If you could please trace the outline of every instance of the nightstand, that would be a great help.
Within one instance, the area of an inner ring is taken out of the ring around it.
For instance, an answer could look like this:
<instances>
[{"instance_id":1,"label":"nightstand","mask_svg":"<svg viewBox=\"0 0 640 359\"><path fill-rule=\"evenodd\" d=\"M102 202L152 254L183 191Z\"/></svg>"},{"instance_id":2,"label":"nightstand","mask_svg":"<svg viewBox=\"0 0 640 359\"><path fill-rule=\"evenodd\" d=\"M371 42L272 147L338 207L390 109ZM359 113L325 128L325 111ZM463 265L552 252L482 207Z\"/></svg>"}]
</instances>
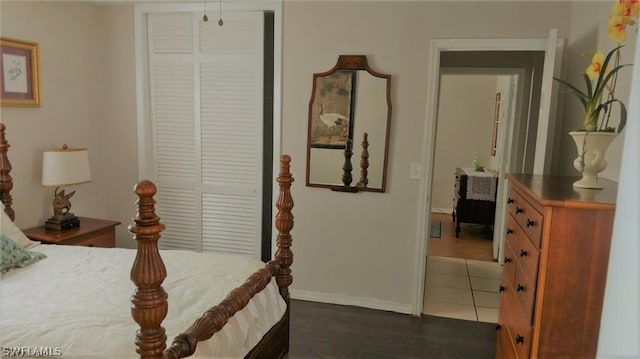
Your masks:
<instances>
[{"instance_id":1,"label":"nightstand","mask_svg":"<svg viewBox=\"0 0 640 359\"><path fill-rule=\"evenodd\" d=\"M121 222L84 217L80 217L80 227L67 230L59 231L47 229L43 226L27 229L23 231L26 236L32 240L41 242L45 244L72 245L95 247L111 248L115 247L115 227Z\"/></svg>"}]
</instances>

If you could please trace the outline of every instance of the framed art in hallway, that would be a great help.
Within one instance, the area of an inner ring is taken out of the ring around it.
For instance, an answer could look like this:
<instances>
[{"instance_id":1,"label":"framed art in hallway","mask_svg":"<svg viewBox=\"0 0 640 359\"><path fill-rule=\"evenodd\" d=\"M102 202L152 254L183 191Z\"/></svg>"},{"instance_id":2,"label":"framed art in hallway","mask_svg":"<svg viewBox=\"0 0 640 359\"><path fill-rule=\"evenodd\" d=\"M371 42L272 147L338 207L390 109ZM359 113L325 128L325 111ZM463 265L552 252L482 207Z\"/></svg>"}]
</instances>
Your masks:
<instances>
[{"instance_id":1,"label":"framed art in hallway","mask_svg":"<svg viewBox=\"0 0 640 359\"><path fill-rule=\"evenodd\" d=\"M0 38L0 105L4 107L35 107L40 106L40 88L38 68L38 43L5 38Z\"/></svg>"},{"instance_id":2,"label":"framed art in hallway","mask_svg":"<svg viewBox=\"0 0 640 359\"><path fill-rule=\"evenodd\" d=\"M500 111L501 92L497 92L495 98L495 105L493 126L492 135L491 156L496 156L497 145L498 129L500 117L499 115Z\"/></svg>"}]
</instances>

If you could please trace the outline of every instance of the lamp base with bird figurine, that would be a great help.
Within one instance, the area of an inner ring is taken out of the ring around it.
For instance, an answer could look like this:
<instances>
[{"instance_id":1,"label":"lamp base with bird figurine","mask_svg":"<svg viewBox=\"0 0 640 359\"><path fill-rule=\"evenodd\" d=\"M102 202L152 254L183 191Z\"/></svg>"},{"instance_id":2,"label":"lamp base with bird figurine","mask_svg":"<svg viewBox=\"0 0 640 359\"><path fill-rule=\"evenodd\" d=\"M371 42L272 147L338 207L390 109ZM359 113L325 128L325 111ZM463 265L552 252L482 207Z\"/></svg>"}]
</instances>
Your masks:
<instances>
[{"instance_id":1,"label":"lamp base with bird figurine","mask_svg":"<svg viewBox=\"0 0 640 359\"><path fill-rule=\"evenodd\" d=\"M61 231L80 227L80 222L79 218L69 211L71 207L70 199L75 193L75 191L65 194L65 190L58 191L59 187L57 187L54 193L53 205L54 215L45 222L45 228L48 229Z\"/></svg>"},{"instance_id":2,"label":"lamp base with bird figurine","mask_svg":"<svg viewBox=\"0 0 640 359\"><path fill-rule=\"evenodd\" d=\"M80 227L80 222L79 218L72 213L66 213L59 216L53 216L45 222L45 228L48 229L60 231L76 228Z\"/></svg>"}]
</instances>

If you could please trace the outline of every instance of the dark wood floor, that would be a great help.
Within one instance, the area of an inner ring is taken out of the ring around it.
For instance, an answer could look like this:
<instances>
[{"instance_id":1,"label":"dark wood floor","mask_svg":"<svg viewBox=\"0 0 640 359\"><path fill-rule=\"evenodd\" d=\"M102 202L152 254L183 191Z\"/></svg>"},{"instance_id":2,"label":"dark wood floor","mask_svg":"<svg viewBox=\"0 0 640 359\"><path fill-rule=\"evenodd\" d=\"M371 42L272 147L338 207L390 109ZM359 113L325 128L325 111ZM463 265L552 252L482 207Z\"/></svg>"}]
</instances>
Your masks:
<instances>
[{"instance_id":1,"label":"dark wood floor","mask_svg":"<svg viewBox=\"0 0 640 359\"><path fill-rule=\"evenodd\" d=\"M291 300L291 338L289 359L338 358L365 358L369 359L384 358L400 359L405 358L440 358L453 359L457 358L472 359L494 358L496 337L494 324L427 316L418 317L364 308Z\"/></svg>"}]
</instances>

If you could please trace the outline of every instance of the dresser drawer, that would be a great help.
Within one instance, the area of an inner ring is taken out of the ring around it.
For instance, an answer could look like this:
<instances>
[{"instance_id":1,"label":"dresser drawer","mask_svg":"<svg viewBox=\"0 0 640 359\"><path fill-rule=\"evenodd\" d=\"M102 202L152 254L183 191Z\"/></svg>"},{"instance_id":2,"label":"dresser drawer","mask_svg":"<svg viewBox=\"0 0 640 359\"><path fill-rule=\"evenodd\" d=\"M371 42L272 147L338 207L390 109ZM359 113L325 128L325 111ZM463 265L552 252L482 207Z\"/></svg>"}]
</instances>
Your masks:
<instances>
[{"instance_id":1,"label":"dresser drawer","mask_svg":"<svg viewBox=\"0 0 640 359\"><path fill-rule=\"evenodd\" d=\"M505 241L504 259L503 272L503 283L511 285L509 286L515 287L515 278L517 263L517 258L516 253L514 249L512 249L512 245L507 241Z\"/></svg>"},{"instance_id":2,"label":"dresser drawer","mask_svg":"<svg viewBox=\"0 0 640 359\"><path fill-rule=\"evenodd\" d=\"M499 341L498 346L502 346L502 354L506 353L505 358L528 358L531 345L531 336L532 330L530 324L522 310L515 293L513 289L508 287L502 292L499 313L499 323L500 327L498 337ZM505 336L509 338L500 338L500 336ZM511 345L511 351L508 350Z\"/></svg>"},{"instance_id":3,"label":"dresser drawer","mask_svg":"<svg viewBox=\"0 0 640 359\"><path fill-rule=\"evenodd\" d=\"M506 282L504 276L501 286L499 312L498 316L497 343L496 358L510 359L515 357L515 345L513 341L513 336L511 332L511 328L513 317L513 313L518 309L517 304L517 300L510 298L514 296L513 289L508 282Z\"/></svg>"},{"instance_id":4,"label":"dresser drawer","mask_svg":"<svg viewBox=\"0 0 640 359\"><path fill-rule=\"evenodd\" d=\"M533 323L533 308L536 290L536 282L528 275L524 272L522 267L519 263L516 268L515 285L514 289L522 310L522 312L528 323Z\"/></svg>"},{"instance_id":5,"label":"dresser drawer","mask_svg":"<svg viewBox=\"0 0 640 359\"><path fill-rule=\"evenodd\" d=\"M516 351L517 358L521 358L524 359L529 358L529 355L531 347L532 332L532 328L530 324L524 320L524 317L518 317L514 322L513 330L511 332L512 337L513 335L514 344Z\"/></svg>"},{"instance_id":6,"label":"dresser drawer","mask_svg":"<svg viewBox=\"0 0 640 359\"><path fill-rule=\"evenodd\" d=\"M505 244L510 244L514 249L518 247L518 238L523 231L521 230L519 225L513 215L506 215Z\"/></svg>"},{"instance_id":7,"label":"dresser drawer","mask_svg":"<svg viewBox=\"0 0 640 359\"><path fill-rule=\"evenodd\" d=\"M509 331L507 326L500 325L497 330L497 338L496 359L510 359L514 358L516 350L511 340L511 335Z\"/></svg>"},{"instance_id":8,"label":"dresser drawer","mask_svg":"<svg viewBox=\"0 0 640 359\"><path fill-rule=\"evenodd\" d=\"M538 268L539 264L540 252L529 239L528 237L524 236L519 236L517 246L513 248L518 263L522 268L523 272L526 273L534 282L537 278Z\"/></svg>"},{"instance_id":9,"label":"dresser drawer","mask_svg":"<svg viewBox=\"0 0 640 359\"><path fill-rule=\"evenodd\" d=\"M523 230L532 241L537 248L540 248L542 231L542 221L543 217L541 213L537 211L534 207L512 188L509 188L508 201L508 213L510 213Z\"/></svg>"}]
</instances>

